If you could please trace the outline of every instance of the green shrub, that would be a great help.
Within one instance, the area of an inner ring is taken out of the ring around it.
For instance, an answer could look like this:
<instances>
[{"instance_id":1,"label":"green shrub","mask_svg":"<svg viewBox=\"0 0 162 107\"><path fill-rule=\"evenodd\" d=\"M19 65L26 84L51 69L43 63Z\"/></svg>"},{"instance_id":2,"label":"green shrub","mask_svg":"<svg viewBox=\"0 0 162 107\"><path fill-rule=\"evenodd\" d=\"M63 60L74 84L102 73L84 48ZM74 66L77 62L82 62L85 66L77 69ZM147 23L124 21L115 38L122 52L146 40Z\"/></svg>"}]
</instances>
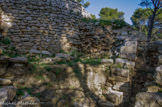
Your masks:
<instances>
[{"instance_id":1,"label":"green shrub","mask_svg":"<svg viewBox=\"0 0 162 107\"><path fill-rule=\"evenodd\" d=\"M50 66L45 66L44 69L49 72L53 70L52 69Z\"/></svg>"},{"instance_id":2,"label":"green shrub","mask_svg":"<svg viewBox=\"0 0 162 107\"><path fill-rule=\"evenodd\" d=\"M90 59L86 59L79 61L84 64L96 65L101 64L101 59L97 59L89 58Z\"/></svg>"},{"instance_id":3,"label":"green shrub","mask_svg":"<svg viewBox=\"0 0 162 107\"><path fill-rule=\"evenodd\" d=\"M11 39L8 37L4 37L0 42L7 45L11 43Z\"/></svg>"},{"instance_id":4,"label":"green shrub","mask_svg":"<svg viewBox=\"0 0 162 107\"><path fill-rule=\"evenodd\" d=\"M112 21L106 20L101 20L99 21L101 26L107 26L112 25Z\"/></svg>"},{"instance_id":5,"label":"green shrub","mask_svg":"<svg viewBox=\"0 0 162 107\"><path fill-rule=\"evenodd\" d=\"M119 29L128 25L124 20L115 20L113 23L113 29Z\"/></svg>"},{"instance_id":6,"label":"green shrub","mask_svg":"<svg viewBox=\"0 0 162 107\"><path fill-rule=\"evenodd\" d=\"M16 95L20 96L24 95L25 90L29 95L32 95L33 90L31 89L33 88L28 88L24 87L24 88L17 89L16 94Z\"/></svg>"}]
</instances>

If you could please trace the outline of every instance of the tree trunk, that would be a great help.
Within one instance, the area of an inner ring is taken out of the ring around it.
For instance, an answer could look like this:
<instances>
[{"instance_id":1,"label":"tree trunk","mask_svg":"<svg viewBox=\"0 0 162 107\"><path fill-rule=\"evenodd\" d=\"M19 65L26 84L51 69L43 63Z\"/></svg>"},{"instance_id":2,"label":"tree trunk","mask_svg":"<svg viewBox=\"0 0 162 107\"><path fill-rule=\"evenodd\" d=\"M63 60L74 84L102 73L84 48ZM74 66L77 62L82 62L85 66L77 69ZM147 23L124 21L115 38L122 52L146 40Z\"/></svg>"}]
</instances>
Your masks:
<instances>
[{"instance_id":1,"label":"tree trunk","mask_svg":"<svg viewBox=\"0 0 162 107\"><path fill-rule=\"evenodd\" d=\"M155 8L151 17L149 27L148 37L147 38L149 42L151 38L151 37L154 24L154 22L156 15L157 9Z\"/></svg>"}]
</instances>

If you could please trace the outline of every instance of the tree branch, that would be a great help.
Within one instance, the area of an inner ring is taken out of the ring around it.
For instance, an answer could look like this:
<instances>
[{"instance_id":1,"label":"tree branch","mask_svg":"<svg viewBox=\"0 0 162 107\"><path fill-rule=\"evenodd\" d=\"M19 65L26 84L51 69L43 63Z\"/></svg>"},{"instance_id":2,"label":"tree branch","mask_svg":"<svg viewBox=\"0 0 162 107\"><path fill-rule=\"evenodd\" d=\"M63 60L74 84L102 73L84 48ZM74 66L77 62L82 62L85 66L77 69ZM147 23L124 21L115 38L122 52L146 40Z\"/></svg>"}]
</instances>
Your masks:
<instances>
[{"instance_id":1,"label":"tree branch","mask_svg":"<svg viewBox=\"0 0 162 107\"><path fill-rule=\"evenodd\" d=\"M151 0L154 7L155 9L156 7L155 0Z\"/></svg>"}]
</instances>

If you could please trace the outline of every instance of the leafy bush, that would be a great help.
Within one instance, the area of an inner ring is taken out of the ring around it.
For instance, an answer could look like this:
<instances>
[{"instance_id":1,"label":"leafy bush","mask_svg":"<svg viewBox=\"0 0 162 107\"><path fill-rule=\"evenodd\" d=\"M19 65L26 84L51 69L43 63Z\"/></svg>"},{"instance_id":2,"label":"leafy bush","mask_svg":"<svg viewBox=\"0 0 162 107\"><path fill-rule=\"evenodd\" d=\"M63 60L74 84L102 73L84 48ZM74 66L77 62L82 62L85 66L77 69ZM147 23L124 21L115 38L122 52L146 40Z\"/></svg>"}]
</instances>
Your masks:
<instances>
[{"instance_id":1,"label":"leafy bush","mask_svg":"<svg viewBox=\"0 0 162 107\"><path fill-rule=\"evenodd\" d=\"M11 39L8 37L4 37L0 42L7 45L11 43Z\"/></svg>"},{"instance_id":2,"label":"leafy bush","mask_svg":"<svg viewBox=\"0 0 162 107\"><path fill-rule=\"evenodd\" d=\"M116 20L113 22L114 26L113 24L113 29L119 29L128 25L124 20Z\"/></svg>"},{"instance_id":3,"label":"leafy bush","mask_svg":"<svg viewBox=\"0 0 162 107\"><path fill-rule=\"evenodd\" d=\"M98 23L102 26L107 26L111 25L113 29L119 29L123 27L129 26L130 25L123 20L115 20L113 21L109 20L95 19L87 18L83 18L82 21L88 23L93 23L100 22Z\"/></svg>"}]
</instances>

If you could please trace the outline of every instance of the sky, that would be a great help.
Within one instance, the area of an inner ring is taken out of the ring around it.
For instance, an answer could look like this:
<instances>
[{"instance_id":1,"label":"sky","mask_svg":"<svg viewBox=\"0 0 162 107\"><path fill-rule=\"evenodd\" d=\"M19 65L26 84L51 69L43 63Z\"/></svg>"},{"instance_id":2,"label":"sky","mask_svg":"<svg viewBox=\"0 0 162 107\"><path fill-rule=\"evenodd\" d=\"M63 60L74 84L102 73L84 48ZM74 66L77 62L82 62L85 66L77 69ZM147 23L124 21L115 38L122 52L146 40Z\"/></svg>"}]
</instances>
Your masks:
<instances>
[{"instance_id":1,"label":"sky","mask_svg":"<svg viewBox=\"0 0 162 107\"><path fill-rule=\"evenodd\" d=\"M98 15L101 9L102 8L106 7L117 8L119 12L120 11L123 11L125 13L124 17L125 21L129 23L130 24L132 24L130 18L133 14L133 13L136 9L140 7L138 4L142 1L140 0L86 0L84 1L89 1L91 3L90 6L86 9L89 13L94 14L95 14L98 19L99 17Z\"/></svg>"}]
</instances>

